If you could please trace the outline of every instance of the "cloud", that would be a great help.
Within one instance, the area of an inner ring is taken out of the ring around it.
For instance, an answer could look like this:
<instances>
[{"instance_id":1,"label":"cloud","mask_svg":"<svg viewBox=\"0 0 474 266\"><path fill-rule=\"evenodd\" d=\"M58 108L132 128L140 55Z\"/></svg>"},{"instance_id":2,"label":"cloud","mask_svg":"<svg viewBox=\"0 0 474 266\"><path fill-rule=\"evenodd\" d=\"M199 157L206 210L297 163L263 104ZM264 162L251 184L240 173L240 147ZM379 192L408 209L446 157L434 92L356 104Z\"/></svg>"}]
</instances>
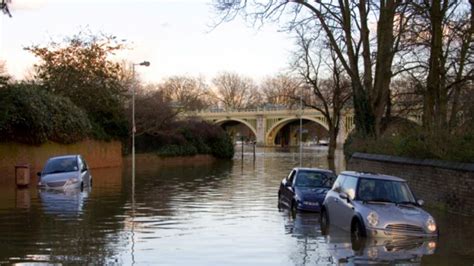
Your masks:
<instances>
[{"instance_id":1,"label":"cloud","mask_svg":"<svg viewBox=\"0 0 474 266\"><path fill-rule=\"evenodd\" d=\"M11 4L10 2L9 7L12 10L31 10L38 9L46 5L47 1L48 0L11 0Z\"/></svg>"}]
</instances>

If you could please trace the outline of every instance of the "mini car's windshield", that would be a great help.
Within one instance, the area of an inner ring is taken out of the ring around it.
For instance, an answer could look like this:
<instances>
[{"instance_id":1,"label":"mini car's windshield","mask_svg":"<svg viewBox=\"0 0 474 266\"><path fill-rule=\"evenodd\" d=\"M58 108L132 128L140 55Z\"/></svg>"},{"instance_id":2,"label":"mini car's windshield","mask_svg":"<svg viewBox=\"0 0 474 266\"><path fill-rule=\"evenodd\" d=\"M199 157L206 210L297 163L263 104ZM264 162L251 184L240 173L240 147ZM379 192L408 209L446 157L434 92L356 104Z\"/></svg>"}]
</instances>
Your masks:
<instances>
[{"instance_id":1,"label":"mini car's windshield","mask_svg":"<svg viewBox=\"0 0 474 266\"><path fill-rule=\"evenodd\" d=\"M298 187L331 187L333 182L335 178L335 176L329 173L325 173L313 171L306 171L302 170L304 171L299 171L297 176L296 179L295 186Z\"/></svg>"},{"instance_id":2,"label":"mini car's windshield","mask_svg":"<svg viewBox=\"0 0 474 266\"><path fill-rule=\"evenodd\" d=\"M77 160L74 156L69 158L60 158L49 160L46 165L44 169L43 174L48 174L65 172L78 171Z\"/></svg>"},{"instance_id":3,"label":"mini car's windshield","mask_svg":"<svg viewBox=\"0 0 474 266\"><path fill-rule=\"evenodd\" d=\"M415 203L414 197L406 182L395 181L387 180L373 179L369 179L361 178L358 185L357 194L357 199L364 201L378 201L383 202L404 203L406 204L411 203Z\"/></svg>"}]
</instances>

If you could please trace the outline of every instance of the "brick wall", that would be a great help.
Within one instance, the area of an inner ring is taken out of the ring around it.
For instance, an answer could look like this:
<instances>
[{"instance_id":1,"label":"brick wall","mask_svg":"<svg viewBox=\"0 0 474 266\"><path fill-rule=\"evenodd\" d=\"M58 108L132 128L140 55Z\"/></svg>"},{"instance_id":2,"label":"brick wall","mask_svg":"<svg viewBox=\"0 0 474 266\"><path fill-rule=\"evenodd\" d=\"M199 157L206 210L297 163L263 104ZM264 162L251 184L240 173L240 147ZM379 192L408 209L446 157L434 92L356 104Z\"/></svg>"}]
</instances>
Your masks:
<instances>
[{"instance_id":1,"label":"brick wall","mask_svg":"<svg viewBox=\"0 0 474 266\"><path fill-rule=\"evenodd\" d=\"M355 153L347 164L347 169L357 171L373 172L396 176L400 177L406 180L418 199L423 199L428 206L439 207L446 209L448 211L471 216L474 216L474 164L460 163L432 160L421 160L401 157L382 155Z\"/></svg>"},{"instance_id":2,"label":"brick wall","mask_svg":"<svg viewBox=\"0 0 474 266\"><path fill-rule=\"evenodd\" d=\"M16 143L0 143L0 183L8 182L15 179L15 165L20 164L30 164L30 174L31 178L36 178L36 172L41 171L47 159L53 156L71 154L82 154L90 168L95 168L114 167L122 165L122 160L121 143L117 141L105 142L90 140L87 140L73 144L67 145L48 142L39 146L34 146Z\"/></svg>"}]
</instances>

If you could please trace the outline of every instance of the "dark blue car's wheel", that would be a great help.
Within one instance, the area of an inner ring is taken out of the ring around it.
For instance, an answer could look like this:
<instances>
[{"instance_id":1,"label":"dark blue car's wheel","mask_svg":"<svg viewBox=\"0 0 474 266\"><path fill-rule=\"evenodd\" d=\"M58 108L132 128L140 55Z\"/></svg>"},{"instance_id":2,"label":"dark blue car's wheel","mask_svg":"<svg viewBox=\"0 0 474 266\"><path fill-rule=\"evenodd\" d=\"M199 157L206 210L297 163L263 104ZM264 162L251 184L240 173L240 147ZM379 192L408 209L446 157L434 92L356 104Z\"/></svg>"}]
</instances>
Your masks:
<instances>
[{"instance_id":1,"label":"dark blue car's wheel","mask_svg":"<svg viewBox=\"0 0 474 266\"><path fill-rule=\"evenodd\" d=\"M324 209L322 209L320 215L320 223L322 235L327 235L329 232L329 217L327 211Z\"/></svg>"},{"instance_id":2,"label":"dark blue car's wheel","mask_svg":"<svg viewBox=\"0 0 474 266\"><path fill-rule=\"evenodd\" d=\"M296 216L297 210L297 205L296 201L293 200L290 207L290 213L293 218L297 217Z\"/></svg>"}]
</instances>

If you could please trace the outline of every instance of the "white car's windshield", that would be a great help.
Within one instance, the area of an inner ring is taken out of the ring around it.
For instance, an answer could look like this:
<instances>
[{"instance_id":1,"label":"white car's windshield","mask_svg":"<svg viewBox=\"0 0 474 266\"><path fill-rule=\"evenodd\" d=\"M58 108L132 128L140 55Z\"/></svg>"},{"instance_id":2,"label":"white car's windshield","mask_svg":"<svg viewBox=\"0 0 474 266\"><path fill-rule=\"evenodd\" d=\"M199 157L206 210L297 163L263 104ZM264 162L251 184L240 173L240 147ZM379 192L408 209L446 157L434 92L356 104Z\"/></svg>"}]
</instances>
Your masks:
<instances>
[{"instance_id":1,"label":"white car's windshield","mask_svg":"<svg viewBox=\"0 0 474 266\"><path fill-rule=\"evenodd\" d=\"M361 178L358 185L357 194L357 199L364 201L378 201L383 202L406 203L415 203L415 199L408 186L405 182L387 180L373 179L367 179Z\"/></svg>"},{"instance_id":2,"label":"white car's windshield","mask_svg":"<svg viewBox=\"0 0 474 266\"><path fill-rule=\"evenodd\" d=\"M49 160L44 169L43 174L48 174L66 172L77 171L78 169L77 163L77 159L73 157L71 158L60 158Z\"/></svg>"},{"instance_id":3,"label":"white car's windshield","mask_svg":"<svg viewBox=\"0 0 474 266\"><path fill-rule=\"evenodd\" d=\"M296 179L295 186L298 187L331 187L332 183L335 178L335 176L329 173L324 173L312 171L300 171L297 176Z\"/></svg>"}]
</instances>

